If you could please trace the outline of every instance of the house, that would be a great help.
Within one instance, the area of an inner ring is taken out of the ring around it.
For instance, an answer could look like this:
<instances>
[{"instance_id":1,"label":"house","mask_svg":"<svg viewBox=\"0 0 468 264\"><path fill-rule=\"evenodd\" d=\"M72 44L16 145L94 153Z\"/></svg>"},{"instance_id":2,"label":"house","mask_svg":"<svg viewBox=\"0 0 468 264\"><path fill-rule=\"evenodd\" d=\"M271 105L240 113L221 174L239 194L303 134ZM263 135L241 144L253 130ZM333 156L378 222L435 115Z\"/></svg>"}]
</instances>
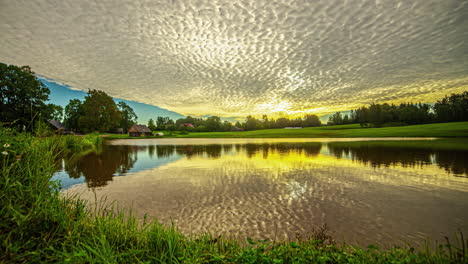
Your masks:
<instances>
[{"instance_id":1,"label":"house","mask_svg":"<svg viewBox=\"0 0 468 264\"><path fill-rule=\"evenodd\" d=\"M128 130L129 136L133 137L146 136L152 136L152 131L145 125L134 125Z\"/></svg>"},{"instance_id":2,"label":"house","mask_svg":"<svg viewBox=\"0 0 468 264\"><path fill-rule=\"evenodd\" d=\"M52 120L48 120L49 127L57 134L64 134L65 128L65 126L59 121L51 119Z\"/></svg>"},{"instance_id":3,"label":"house","mask_svg":"<svg viewBox=\"0 0 468 264\"><path fill-rule=\"evenodd\" d=\"M180 127L185 127L194 128L194 125L191 123L184 123L180 125L182 126Z\"/></svg>"}]
</instances>

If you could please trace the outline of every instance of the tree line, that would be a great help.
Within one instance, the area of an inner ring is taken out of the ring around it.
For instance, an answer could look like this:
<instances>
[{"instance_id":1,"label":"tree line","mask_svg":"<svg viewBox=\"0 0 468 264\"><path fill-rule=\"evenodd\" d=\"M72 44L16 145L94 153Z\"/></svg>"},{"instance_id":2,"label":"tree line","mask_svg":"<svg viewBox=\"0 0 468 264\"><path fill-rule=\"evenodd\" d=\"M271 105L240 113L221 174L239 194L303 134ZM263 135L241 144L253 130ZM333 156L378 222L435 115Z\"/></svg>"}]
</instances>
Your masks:
<instances>
[{"instance_id":1,"label":"tree line","mask_svg":"<svg viewBox=\"0 0 468 264\"><path fill-rule=\"evenodd\" d=\"M327 125L338 125L358 123L363 127L376 127L387 126L424 124L442 122L451 122L468 121L468 90L460 94L453 94L438 101L432 106L428 104L418 103L402 103L398 105L392 104L373 104L361 107L355 110L351 110L349 115L337 112L330 116Z\"/></svg>"},{"instance_id":2,"label":"tree line","mask_svg":"<svg viewBox=\"0 0 468 264\"><path fill-rule=\"evenodd\" d=\"M317 115L307 115L302 118L295 118L291 119L286 117L282 117L277 119L269 119L267 115L263 115L261 119L258 119L252 116L247 116L246 120L242 121L238 121L234 124L228 121L223 121L219 116L211 116L207 118L197 118L189 116L174 121L168 117L157 117L155 120L151 119L148 122L148 128L154 131L167 130L172 131L176 130L180 131L207 132L222 132L229 131L252 130L292 127L305 127L320 126L321 123Z\"/></svg>"},{"instance_id":3,"label":"tree line","mask_svg":"<svg viewBox=\"0 0 468 264\"><path fill-rule=\"evenodd\" d=\"M148 128L154 131L163 130L167 130L172 131L176 130L181 131L212 132L230 131L233 126L231 122L227 121L222 121L220 117L216 116L211 116L205 119L188 116L187 117L178 119L175 121L167 117L157 117L154 122L152 118L148 122Z\"/></svg>"}]
</instances>

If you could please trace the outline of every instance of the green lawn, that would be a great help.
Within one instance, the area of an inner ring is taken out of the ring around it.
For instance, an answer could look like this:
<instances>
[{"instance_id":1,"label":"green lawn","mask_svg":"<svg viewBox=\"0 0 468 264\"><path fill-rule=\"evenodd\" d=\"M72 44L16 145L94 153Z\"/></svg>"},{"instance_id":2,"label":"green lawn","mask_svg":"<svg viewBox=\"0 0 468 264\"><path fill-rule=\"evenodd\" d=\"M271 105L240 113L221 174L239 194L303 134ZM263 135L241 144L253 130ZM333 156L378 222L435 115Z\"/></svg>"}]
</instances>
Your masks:
<instances>
[{"instance_id":1,"label":"green lawn","mask_svg":"<svg viewBox=\"0 0 468 264\"><path fill-rule=\"evenodd\" d=\"M468 137L468 122L455 122L451 123L444 123L406 126L394 127L372 128L361 128L359 124L332 126L314 127L299 129L271 129L250 131L234 132L198 132L183 134L174 133L170 136L163 136L166 137L194 138L324 138L369 137ZM114 139L121 138L131 138L126 135L117 135L109 134L108 138Z\"/></svg>"}]
</instances>

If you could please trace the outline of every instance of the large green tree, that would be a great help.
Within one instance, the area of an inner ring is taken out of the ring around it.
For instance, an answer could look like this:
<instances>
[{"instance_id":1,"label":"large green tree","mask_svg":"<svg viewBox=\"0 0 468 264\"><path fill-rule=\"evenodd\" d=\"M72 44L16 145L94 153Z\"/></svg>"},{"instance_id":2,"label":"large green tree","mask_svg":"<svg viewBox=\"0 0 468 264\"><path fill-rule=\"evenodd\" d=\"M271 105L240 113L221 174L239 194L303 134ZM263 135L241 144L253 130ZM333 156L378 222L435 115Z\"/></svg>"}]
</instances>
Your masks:
<instances>
[{"instance_id":1,"label":"large green tree","mask_svg":"<svg viewBox=\"0 0 468 264\"><path fill-rule=\"evenodd\" d=\"M156 120L157 130L165 130L167 125L168 125L170 118L168 117L164 117L158 116Z\"/></svg>"},{"instance_id":2,"label":"large green tree","mask_svg":"<svg viewBox=\"0 0 468 264\"><path fill-rule=\"evenodd\" d=\"M64 111L63 107L58 105L52 104L48 104L45 109L44 114L47 119L51 119L56 120L61 122L63 118L63 111Z\"/></svg>"},{"instance_id":3,"label":"large green tree","mask_svg":"<svg viewBox=\"0 0 468 264\"><path fill-rule=\"evenodd\" d=\"M151 131L155 131L157 128L153 120L153 119L150 118L148 122L147 128L148 127Z\"/></svg>"},{"instance_id":4,"label":"large green tree","mask_svg":"<svg viewBox=\"0 0 468 264\"><path fill-rule=\"evenodd\" d=\"M78 123L81 131L88 133L93 131L106 132L116 128L120 125L121 117L120 112L112 98L103 91L95 90L89 90L84 102L82 106L82 114L79 118Z\"/></svg>"},{"instance_id":5,"label":"large green tree","mask_svg":"<svg viewBox=\"0 0 468 264\"><path fill-rule=\"evenodd\" d=\"M129 128L137 122L137 116L134 111L129 105L122 101L120 101L117 105L119 109L121 117L120 126L122 128L123 128L125 133L127 133Z\"/></svg>"},{"instance_id":6,"label":"large green tree","mask_svg":"<svg viewBox=\"0 0 468 264\"><path fill-rule=\"evenodd\" d=\"M460 94L454 94L447 96L441 100L436 102L434 106L434 113L435 111L437 121L441 122L464 121L468 121L468 90Z\"/></svg>"},{"instance_id":7,"label":"large green tree","mask_svg":"<svg viewBox=\"0 0 468 264\"><path fill-rule=\"evenodd\" d=\"M303 126L306 127L311 127L320 126L321 124L321 122L318 116L313 114L309 114L311 115L306 115L303 121Z\"/></svg>"},{"instance_id":8,"label":"large green tree","mask_svg":"<svg viewBox=\"0 0 468 264\"><path fill-rule=\"evenodd\" d=\"M34 122L43 119L51 119L56 112L57 108L51 104L46 104L50 91L35 75L29 66L18 67L18 66L0 63L0 122L12 124L18 127L23 127L31 129Z\"/></svg>"},{"instance_id":9,"label":"large green tree","mask_svg":"<svg viewBox=\"0 0 468 264\"><path fill-rule=\"evenodd\" d=\"M220 117L216 116L211 116L207 118L205 122L205 125L209 132L210 131L220 131L221 129L221 121Z\"/></svg>"},{"instance_id":10,"label":"large green tree","mask_svg":"<svg viewBox=\"0 0 468 264\"><path fill-rule=\"evenodd\" d=\"M65 127L73 131L79 131L79 125L78 121L80 117L82 114L82 102L78 99L72 99L72 101L71 99L66 107L65 106L64 123Z\"/></svg>"},{"instance_id":11,"label":"large green tree","mask_svg":"<svg viewBox=\"0 0 468 264\"><path fill-rule=\"evenodd\" d=\"M245 124L245 129L248 130L253 130L262 129L263 127L263 125L261 121L251 116L247 116Z\"/></svg>"}]
</instances>

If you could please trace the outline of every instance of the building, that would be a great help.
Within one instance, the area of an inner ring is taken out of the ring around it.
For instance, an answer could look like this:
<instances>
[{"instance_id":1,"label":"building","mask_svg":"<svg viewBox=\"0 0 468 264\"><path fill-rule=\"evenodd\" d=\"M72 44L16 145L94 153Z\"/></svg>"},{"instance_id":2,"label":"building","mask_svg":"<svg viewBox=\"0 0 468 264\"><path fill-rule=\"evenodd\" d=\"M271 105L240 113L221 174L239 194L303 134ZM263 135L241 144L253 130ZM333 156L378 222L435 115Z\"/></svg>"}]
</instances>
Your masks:
<instances>
[{"instance_id":1,"label":"building","mask_svg":"<svg viewBox=\"0 0 468 264\"><path fill-rule=\"evenodd\" d=\"M184 123L180 125L182 126L181 127L195 128L193 127L195 126L191 123Z\"/></svg>"},{"instance_id":2,"label":"building","mask_svg":"<svg viewBox=\"0 0 468 264\"><path fill-rule=\"evenodd\" d=\"M55 120L50 119L52 120L48 120L49 127L55 132L53 133L60 134L64 134L65 130L65 126L59 121Z\"/></svg>"},{"instance_id":3,"label":"building","mask_svg":"<svg viewBox=\"0 0 468 264\"><path fill-rule=\"evenodd\" d=\"M134 125L128 130L129 136L133 137L148 136L152 136L152 131L145 125Z\"/></svg>"}]
</instances>

